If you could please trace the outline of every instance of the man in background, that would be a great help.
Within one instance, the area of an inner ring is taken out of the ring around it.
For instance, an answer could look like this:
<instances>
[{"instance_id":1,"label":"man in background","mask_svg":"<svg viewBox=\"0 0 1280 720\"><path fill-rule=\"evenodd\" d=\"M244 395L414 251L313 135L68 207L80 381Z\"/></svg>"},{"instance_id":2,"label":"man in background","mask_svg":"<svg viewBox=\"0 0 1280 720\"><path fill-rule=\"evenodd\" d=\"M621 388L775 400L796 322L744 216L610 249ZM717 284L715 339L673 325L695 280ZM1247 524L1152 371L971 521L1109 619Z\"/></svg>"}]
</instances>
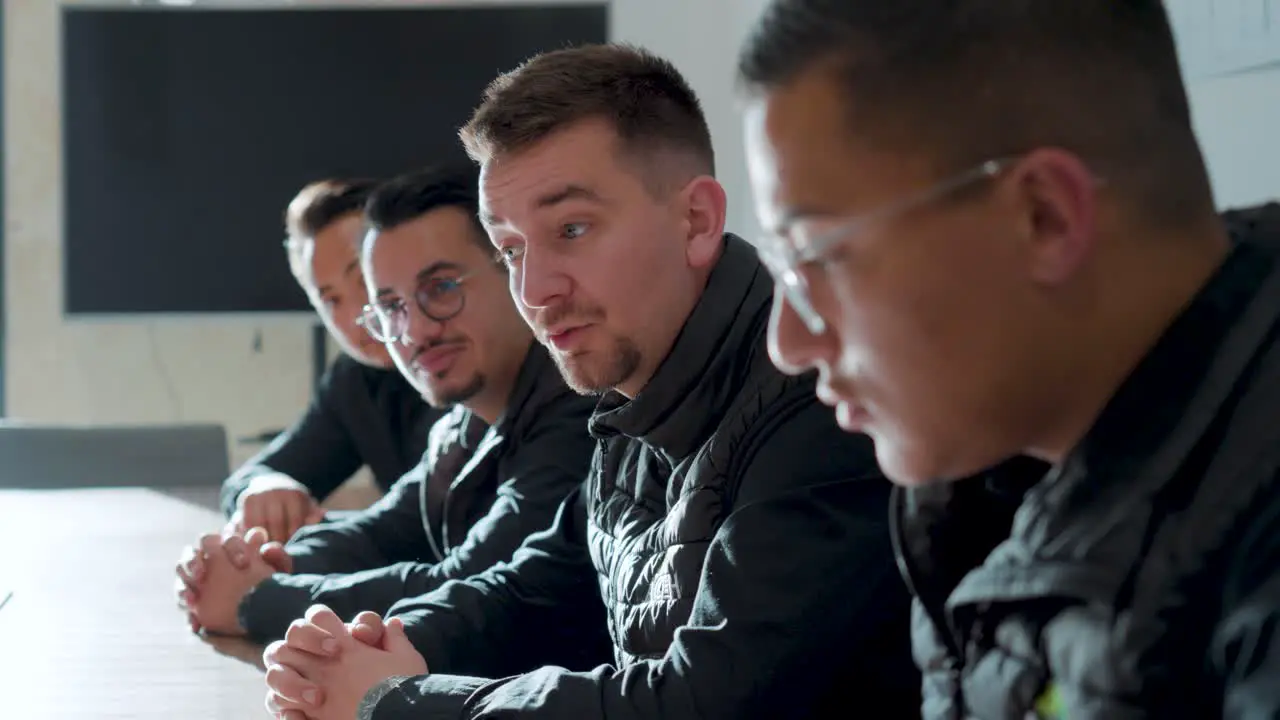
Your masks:
<instances>
[{"instance_id":1,"label":"man in background","mask_svg":"<svg viewBox=\"0 0 1280 720\"><path fill-rule=\"evenodd\" d=\"M496 260L476 216L476 172L433 169L391 180L371 194L364 217L369 227L362 263L371 299L366 326L387 348L413 387L435 407L453 407L431 430L429 447L421 463L372 508L304 529L284 546L264 545L261 531L250 538L205 536L180 569L192 622L209 632L246 635L260 641L277 638L317 600L350 614L365 610L385 613L396 601L430 592L452 579L465 578L507 560L527 536L550 525L560 502L585 479L593 447L585 423L595 402L570 391L509 300L506 267Z\"/></svg>"},{"instance_id":2,"label":"man in background","mask_svg":"<svg viewBox=\"0 0 1280 720\"><path fill-rule=\"evenodd\" d=\"M285 542L301 527L324 517L319 505L335 489L363 467L368 467L378 488L384 492L419 461L426 446L428 428L444 411L431 408L401 373L395 371L388 350L365 330L361 314L367 298L357 252L363 230L362 208L374 186L373 181L332 179L311 183L301 190L286 210L287 248L291 271L342 353L325 374L302 418L224 481L221 502L235 532L262 526L271 541Z\"/></svg>"},{"instance_id":3,"label":"man in background","mask_svg":"<svg viewBox=\"0 0 1280 720\"><path fill-rule=\"evenodd\" d=\"M1192 123L1166 12L1160 0L774 0L741 55L750 172L763 226L772 231L760 247L779 287L770 324L770 354L788 372L819 371L818 393L847 430L871 435L881 467L899 485L892 511L900 567L916 598L913 639L923 678L925 718L1265 718L1280 714L1280 292L1277 226L1244 223L1233 244L1217 211ZM1023 453L1054 464L1053 471L1031 486L953 481Z\"/></svg>"}]
</instances>

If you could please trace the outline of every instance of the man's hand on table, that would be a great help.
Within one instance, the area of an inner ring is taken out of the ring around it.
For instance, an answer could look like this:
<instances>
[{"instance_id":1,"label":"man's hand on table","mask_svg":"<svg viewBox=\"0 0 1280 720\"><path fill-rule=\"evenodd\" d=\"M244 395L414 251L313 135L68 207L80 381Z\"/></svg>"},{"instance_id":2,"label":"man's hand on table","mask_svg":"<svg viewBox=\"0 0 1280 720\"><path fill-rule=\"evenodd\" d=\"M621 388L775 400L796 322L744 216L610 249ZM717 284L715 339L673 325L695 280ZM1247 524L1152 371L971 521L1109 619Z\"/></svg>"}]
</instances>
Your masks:
<instances>
[{"instance_id":1,"label":"man's hand on table","mask_svg":"<svg viewBox=\"0 0 1280 720\"><path fill-rule=\"evenodd\" d=\"M211 534L203 536L196 545L185 548L177 567L176 590L180 607L187 611L189 623L193 631L205 630L221 634L244 635L237 618L238 604L252 588L276 572L291 572L292 559L279 543L267 543L267 533L257 527L243 537L225 532L222 536Z\"/></svg>"},{"instance_id":2,"label":"man's hand on table","mask_svg":"<svg viewBox=\"0 0 1280 720\"><path fill-rule=\"evenodd\" d=\"M294 621L283 640L270 644L263 655L268 689L266 703L268 711L281 720L350 720L356 717L361 701L376 684L391 677L424 675L428 672L426 662L407 639L401 621L394 618L384 624L376 613L362 612L348 626L324 605L315 605L308 610L305 619Z\"/></svg>"},{"instance_id":3,"label":"man's hand on table","mask_svg":"<svg viewBox=\"0 0 1280 720\"><path fill-rule=\"evenodd\" d=\"M229 524L236 534L242 534L253 528L260 527L265 529L269 540L281 543L287 542L299 528L322 521L324 517L324 512L305 485L282 473L269 473L253 479L237 499L237 508Z\"/></svg>"}]
</instances>

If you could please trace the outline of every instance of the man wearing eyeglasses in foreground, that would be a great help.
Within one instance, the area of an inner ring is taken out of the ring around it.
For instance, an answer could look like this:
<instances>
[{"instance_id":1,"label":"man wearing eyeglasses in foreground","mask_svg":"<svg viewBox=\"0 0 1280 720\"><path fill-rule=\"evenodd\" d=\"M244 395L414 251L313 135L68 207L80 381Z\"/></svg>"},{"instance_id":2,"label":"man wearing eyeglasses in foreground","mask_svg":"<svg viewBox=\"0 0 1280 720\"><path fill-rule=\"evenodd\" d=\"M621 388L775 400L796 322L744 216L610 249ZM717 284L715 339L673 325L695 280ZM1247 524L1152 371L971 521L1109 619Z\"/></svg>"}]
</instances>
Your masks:
<instances>
[{"instance_id":1,"label":"man wearing eyeglasses in foreground","mask_svg":"<svg viewBox=\"0 0 1280 720\"><path fill-rule=\"evenodd\" d=\"M364 610L383 612L400 599L425 593L455 578L464 578L506 560L527 536L550 525L559 503L585 478L593 447L585 426L594 403L567 388L546 350L536 342L509 298L505 267L497 261L476 216L476 172L430 170L389 181L373 193L364 213L370 229L361 258L371 301L365 324L388 347L398 368L434 407L457 406L433 426L424 460L373 507L336 521L306 527L286 545L263 551L260 532L247 539L204 537L204 581L191 610L205 630L266 640L278 637L315 602L324 602L348 615Z\"/></svg>"},{"instance_id":2,"label":"man wearing eyeglasses in foreground","mask_svg":"<svg viewBox=\"0 0 1280 720\"><path fill-rule=\"evenodd\" d=\"M776 234L761 245L781 289L770 322L771 355L786 370L819 370L819 391L847 430L869 433L884 471L901 486L892 505L899 564L916 595L914 646L924 677L925 718L1268 718L1280 716L1280 278L1275 237L1228 242L1196 141L1167 18L1161 0L919 0L774 0L743 53L739 67L750 97L746 124L752 181L764 224ZM1025 494L955 480L1019 454L1040 457L1056 467Z\"/></svg>"}]
</instances>

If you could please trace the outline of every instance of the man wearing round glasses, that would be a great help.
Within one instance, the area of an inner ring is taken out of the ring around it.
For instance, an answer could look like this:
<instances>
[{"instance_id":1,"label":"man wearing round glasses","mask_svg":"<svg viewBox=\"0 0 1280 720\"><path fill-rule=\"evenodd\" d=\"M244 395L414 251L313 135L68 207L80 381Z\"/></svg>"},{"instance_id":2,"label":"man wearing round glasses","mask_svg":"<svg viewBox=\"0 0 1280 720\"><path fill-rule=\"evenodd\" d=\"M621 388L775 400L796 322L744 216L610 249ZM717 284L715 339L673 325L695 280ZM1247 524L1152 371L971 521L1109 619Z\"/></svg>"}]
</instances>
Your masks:
<instances>
[{"instance_id":1,"label":"man wearing round glasses","mask_svg":"<svg viewBox=\"0 0 1280 720\"><path fill-rule=\"evenodd\" d=\"M285 217L288 234L285 244L292 273L342 353L326 372L307 411L300 420L223 483L222 500L232 530L242 533L253 527L264 527L272 541L286 542L299 527L322 519L319 503L363 466L369 468L375 484L384 492L418 462L426 445L428 429L442 413L423 402L419 394L393 366L388 350L362 327L359 318L367 297L359 262L363 207L376 181L331 179L307 184L290 203Z\"/></svg>"},{"instance_id":2,"label":"man wearing round glasses","mask_svg":"<svg viewBox=\"0 0 1280 720\"><path fill-rule=\"evenodd\" d=\"M767 236L758 245L778 288L770 321L770 355L787 372L818 371L818 392L846 430L870 435L883 471L900 486L891 509L900 568L916 596L913 641L924 678L925 718L1259 718L1280 716L1280 267L1276 226L1232 244L1217 211L1195 135L1166 12L1160 0L773 0L740 57L751 180ZM962 479L1019 456L1033 456L1054 466L1047 476L1016 484Z\"/></svg>"},{"instance_id":3,"label":"man wearing round glasses","mask_svg":"<svg viewBox=\"0 0 1280 720\"><path fill-rule=\"evenodd\" d=\"M305 529L283 546L263 546L260 532L219 545L216 537L204 540L204 579L192 611L200 625L213 633L244 634L261 641L282 637L314 601L323 601L347 617L361 611L385 612L394 604L507 561L525 538L550 525L560 503L586 476L593 448L586 423L595 402L570 390L511 302L505 267L496 260L476 216L476 172L439 168L406 175L381 184L369 198L363 214L368 230L361 259L370 302L363 316L367 329L383 342L403 374L434 407L454 407L432 427L424 459L370 509ZM530 642L537 657L562 659L590 653L595 646L552 648ZM505 661L518 665L524 648L518 635Z\"/></svg>"}]
</instances>

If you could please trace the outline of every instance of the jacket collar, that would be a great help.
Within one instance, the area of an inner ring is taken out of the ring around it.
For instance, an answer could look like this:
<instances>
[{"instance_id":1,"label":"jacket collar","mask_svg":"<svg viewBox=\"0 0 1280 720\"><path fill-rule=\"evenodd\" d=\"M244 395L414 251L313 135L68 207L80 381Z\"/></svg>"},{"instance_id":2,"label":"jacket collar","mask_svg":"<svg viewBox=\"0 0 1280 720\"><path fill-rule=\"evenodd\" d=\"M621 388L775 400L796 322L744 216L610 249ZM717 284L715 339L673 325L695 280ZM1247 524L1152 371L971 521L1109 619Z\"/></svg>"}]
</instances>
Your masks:
<instances>
[{"instance_id":1,"label":"jacket collar","mask_svg":"<svg viewBox=\"0 0 1280 720\"><path fill-rule=\"evenodd\" d=\"M616 391L607 392L600 400L590 422L591 433L599 438L621 435L640 440L664 454L670 464L677 463L702 444L734 396L738 377L754 355L764 350L763 339L774 287L751 245L736 236L726 235L723 253L712 272L704 290L668 354L644 389L631 401Z\"/></svg>"},{"instance_id":2,"label":"jacket collar","mask_svg":"<svg viewBox=\"0 0 1280 720\"><path fill-rule=\"evenodd\" d=\"M494 426L500 434L508 434L514 426L546 403L568 391L567 386L545 347L532 340L519 370L505 410L497 420Z\"/></svg>"},{"instance_id":3,"label":"jacket collar","mask_svg":"<svg viewBox=\"0 0 1280 720\"><path fill-rule=\"evenodd\" d=\"M1013 532L1033 546L1056 541L1081 515L1099 506L1145 508L1146 498L1171 481L1173 469L1155 471L1153 460L1173 452L1189 452L1208 429L1179 441L1173 436L1186 434L1182 427L1198 419L1189 415L1217 416L1231 388L1206 386L1213 369L1229 359L1222 356L1229 339L1245 331L1246 317L1257 313L1256 300L1260 290L1274 272L1274 254L1255 244L1239 244L1116 392L1083 439L1060 466L1030 493ZM1251 357L1259 350L1255 342L1244 351ZM1206 415L1202 406L1208 402L1215 404Z\"/></svg>"}]
</instances>

